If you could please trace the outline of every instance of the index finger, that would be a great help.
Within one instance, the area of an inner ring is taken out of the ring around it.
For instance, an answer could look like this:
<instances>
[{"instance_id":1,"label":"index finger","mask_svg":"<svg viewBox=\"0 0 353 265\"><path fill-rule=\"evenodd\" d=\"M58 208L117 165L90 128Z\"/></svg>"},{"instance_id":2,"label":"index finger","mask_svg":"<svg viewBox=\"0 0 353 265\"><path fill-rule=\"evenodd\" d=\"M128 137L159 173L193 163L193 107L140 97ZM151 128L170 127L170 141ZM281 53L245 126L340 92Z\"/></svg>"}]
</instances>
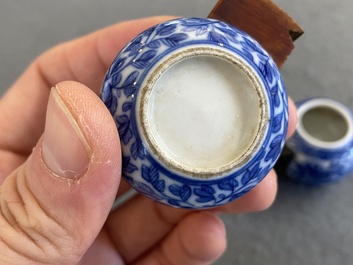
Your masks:
<instances>
[{"instance_id":1,"label":"index finger","mask_svg":"<svg viewBox=\"0 0 353 265\"><path fill-rule=\"evenodd\" d=\"M9 90L0 101L0 150L23 155L28 155L44 130L44 126L45 114L50 88L61 81L68 80L73 80L83 83L97 93L99 92L103 78L107 69L116 55L129 40L145 29L171 18L169 17L155 17L123 22L72 41L59 45L48 51L35 60Z\"/></svg>"}]
</instances>

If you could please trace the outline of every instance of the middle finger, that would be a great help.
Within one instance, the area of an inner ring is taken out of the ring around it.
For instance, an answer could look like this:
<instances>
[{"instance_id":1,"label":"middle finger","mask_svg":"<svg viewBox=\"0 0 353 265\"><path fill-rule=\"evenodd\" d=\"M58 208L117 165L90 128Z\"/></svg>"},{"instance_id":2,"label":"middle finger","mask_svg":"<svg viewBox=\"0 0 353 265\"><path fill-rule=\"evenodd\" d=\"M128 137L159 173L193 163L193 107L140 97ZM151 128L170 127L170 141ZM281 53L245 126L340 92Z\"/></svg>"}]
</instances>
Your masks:
<instances>
[{"instance_id":1,"label":"middle finger","mask_svg":"<svg viewBox=\"0 0 353 265\"><path fill-rule=\"evenodd\" d=\"M177 209L157 203L141 195L138 195L112 212L107 221L105 226L115 246L119 251L127 263L132 261L142 255L156 244L168 234L182 218L189 214L195 212L195 210ZM213 209L212 211L223 211L237 213L241 213L261 210L268 207L274 199L277 187L276 174L273 171L259 184L252 190L241 198L230 203L225 206Z\"/></svg>"}]
</instances>

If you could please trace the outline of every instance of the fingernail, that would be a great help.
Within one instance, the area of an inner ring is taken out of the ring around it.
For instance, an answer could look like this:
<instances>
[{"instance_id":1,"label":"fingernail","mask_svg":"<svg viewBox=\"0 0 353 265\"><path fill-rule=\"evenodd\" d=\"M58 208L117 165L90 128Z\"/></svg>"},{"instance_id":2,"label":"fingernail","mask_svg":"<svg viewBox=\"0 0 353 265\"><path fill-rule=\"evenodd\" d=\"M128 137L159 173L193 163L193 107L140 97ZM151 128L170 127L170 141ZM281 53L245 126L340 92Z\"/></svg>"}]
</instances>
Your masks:
<instances>
[{"instance_id":1,"label":"fingernail","mask_svg":"<svg viewBox=\"0 0 353 265\"><path fill-rule=\"evenodd\" d=\"M42 159L47 168L60 177L68 179L77 180L83 176L87 170L91 154L91 150L88 143L77 122L69 109L61 97L56 87L51 90L47 111L46 121L42 147Z\"/></svg>"}]
</instances>

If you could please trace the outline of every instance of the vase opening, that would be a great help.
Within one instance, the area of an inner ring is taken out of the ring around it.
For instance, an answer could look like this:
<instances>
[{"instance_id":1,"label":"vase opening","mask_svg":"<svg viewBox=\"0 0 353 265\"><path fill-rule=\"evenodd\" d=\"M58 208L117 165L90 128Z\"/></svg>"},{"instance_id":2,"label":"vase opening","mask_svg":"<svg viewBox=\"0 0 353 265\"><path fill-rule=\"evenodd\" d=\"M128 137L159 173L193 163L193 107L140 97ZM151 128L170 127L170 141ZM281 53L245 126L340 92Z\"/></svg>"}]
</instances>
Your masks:
<instances>
[{"instance_id":1,"label":"vase opening","mask_svg":"<svg viewBox=\"0 0 353 265\"><path fill-rule=\"evenodd\" d=\"M349 140L353 133L353 128L350 113L340 104L334 101L327 99L317 99L308 102L298 109L299 122L297 129L300 134L310 143L313 145L325 148L334 148L345 144L346 141Z\"/></svg>"},{"instance_id":2,"label":"vase opening","mask_svg":"<svg viewBox=\"0 0 353 265\"><path fill-rule=\"evenodd\" d=\"M264 116L267 112L266 101L259 81L253 74L248 66L238 59L216 50L205 49L207 50L185 51L168 59L154 71L142 97L142 127L153 153L161 160L176 170L186 172L193 177L206 178L219 175L230 170L236 166L246 162L263 137L265 122Z\"/></svg>"}]
</instances>

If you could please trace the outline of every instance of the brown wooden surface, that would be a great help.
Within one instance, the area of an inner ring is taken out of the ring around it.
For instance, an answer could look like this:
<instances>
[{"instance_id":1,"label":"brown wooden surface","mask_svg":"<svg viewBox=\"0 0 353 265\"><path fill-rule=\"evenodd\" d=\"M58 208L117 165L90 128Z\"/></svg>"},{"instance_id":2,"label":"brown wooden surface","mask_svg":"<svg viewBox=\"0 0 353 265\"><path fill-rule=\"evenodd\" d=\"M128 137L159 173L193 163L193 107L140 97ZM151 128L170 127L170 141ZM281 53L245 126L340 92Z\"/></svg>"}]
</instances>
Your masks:
<instances>
[{"instance_id":1,"label":"brown wooden surface","mask_svg":"<svg viewBox=\"0 0 353 265\"><path fill-rule=\"evenodd\" d=\"M208 17L223 21L229 24L231 24L249 34L261 44L273 58L279 68L281 67L294 48L293 42L303 34L302 28L287 14L270 0L220 0L213 9Z\"/></svg>"}]
</instances>

